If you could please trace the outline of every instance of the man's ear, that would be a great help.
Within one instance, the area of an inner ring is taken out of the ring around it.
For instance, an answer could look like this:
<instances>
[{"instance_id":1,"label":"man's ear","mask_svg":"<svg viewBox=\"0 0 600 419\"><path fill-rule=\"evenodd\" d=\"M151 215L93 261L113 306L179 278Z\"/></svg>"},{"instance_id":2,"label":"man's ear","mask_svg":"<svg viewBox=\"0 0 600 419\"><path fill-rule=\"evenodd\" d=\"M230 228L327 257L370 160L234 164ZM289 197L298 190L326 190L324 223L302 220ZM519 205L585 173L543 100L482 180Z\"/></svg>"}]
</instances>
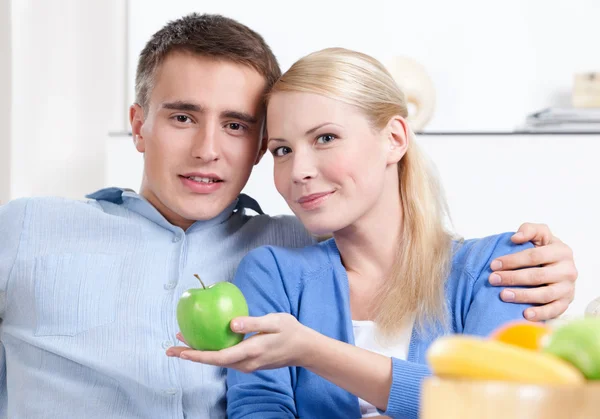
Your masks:
<instances>
[{"instance_id":1,"label":"man's ear","mask_svg":"<svg viewBox=\"0 0 600 419\"><path fill-rule=\"evenodd\" d=\"M261 142L254 165L257 165L260 161L266 152L267 151L268 137L266 130L264 130L264 132L262 136Z\"/></svg>"},{"instance_id":2,"label":"man's ear","mask_svg":"<svg viewBox=\"0 0 600 419\"><path fill-rule=\"evenodd\" d=\"M144 139L142 133L142 129L144 122L144 110L139 104L135 103L130 106L129 113L129 117L132 133L134 144L138 152L143 153L145 152L145 146Z\"/></svg>"},{"instance_id":3,"label":"man's ear","mask_svg":"<svg viewBox=\"0 0 600 419\"><path fill-rule=\"evenodd\" d=\"M396 164L404 157L409 145L410 129L405 119L400 116L394 116L389 120L387 127L387 142L389 146L388 155L388 164Z\"/></svg>"}]
</instances>

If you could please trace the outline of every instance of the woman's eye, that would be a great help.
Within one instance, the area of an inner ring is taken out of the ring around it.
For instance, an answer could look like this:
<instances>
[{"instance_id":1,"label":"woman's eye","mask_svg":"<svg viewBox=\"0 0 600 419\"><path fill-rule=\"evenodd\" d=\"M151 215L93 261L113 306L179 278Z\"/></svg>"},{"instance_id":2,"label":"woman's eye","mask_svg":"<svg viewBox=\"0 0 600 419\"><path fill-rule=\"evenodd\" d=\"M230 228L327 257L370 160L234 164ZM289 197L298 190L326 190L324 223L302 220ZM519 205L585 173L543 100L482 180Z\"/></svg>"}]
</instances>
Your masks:
<instances>
[{"instance_id":1,"label":"woman's eye","mask_svg":"<svg viewBox=\"0 0 600 419\"><path fill-rule=\"evenodd\" d=\"M281 157L291 152L291 148L283 146L281 147L279 147L273 150L272 153L274 157Z\"/></svg>"},{"instance_id":2,"label":"woman's eye","mask_svg":"<svg viewBox=\"0 0 600 419\"><path fill-rule=\"evenodd\" d=\"M317 143L325 144L330 142L334 140L336 138L335 135L331 134L325 134L318 137L317 138Z\"/></svg>"}]
</instances>

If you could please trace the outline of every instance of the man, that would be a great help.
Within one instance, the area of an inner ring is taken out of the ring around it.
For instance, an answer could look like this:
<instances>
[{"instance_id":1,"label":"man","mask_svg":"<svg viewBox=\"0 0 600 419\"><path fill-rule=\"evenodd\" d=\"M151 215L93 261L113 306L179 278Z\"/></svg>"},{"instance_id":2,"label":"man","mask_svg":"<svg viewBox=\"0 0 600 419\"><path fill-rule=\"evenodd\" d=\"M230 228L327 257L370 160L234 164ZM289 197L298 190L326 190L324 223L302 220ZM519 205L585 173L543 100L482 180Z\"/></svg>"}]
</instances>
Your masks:
<instances>
[{"instance_id":1,"label":"man","mask_svg":"<svg viewBox=\"0 0 600 419\"><path fill-rule=\"evenodd\" d=\"M144 155L144 174L140 194L112 187L90 194L88 203L54 198L19 199L0 208L0 316L3 320L0 332L0 418L42 417L119 418L182 417L225 418L224 371L204 365L191 365L166 356L164 350L177 343L176 303L184 290L197 286L196 273L208 284L231 279L239 261L248 251L260 245L303 246L313 241L294 217L269 217L261 214L258 203L240 193L265 150L263 96L281 74L276 59L259 34L232 20L217 16L194 14L170 23L154 35L140 55L136 83L136 102L129 111L135 147ZM524 225L520 241L535 240L542 246L530 252L503 258L499 278L515 285L528 285L541 276L549 285L541 289L518 289L515 300L550 304L536 308L538 320L562 313L572 298L575 270L569 248L552 237L546 226ZM530 259L543 266L517 271L512 269L530 266ZM249 216L248 208L260 214Z\"/></svg>"}]
</instances>

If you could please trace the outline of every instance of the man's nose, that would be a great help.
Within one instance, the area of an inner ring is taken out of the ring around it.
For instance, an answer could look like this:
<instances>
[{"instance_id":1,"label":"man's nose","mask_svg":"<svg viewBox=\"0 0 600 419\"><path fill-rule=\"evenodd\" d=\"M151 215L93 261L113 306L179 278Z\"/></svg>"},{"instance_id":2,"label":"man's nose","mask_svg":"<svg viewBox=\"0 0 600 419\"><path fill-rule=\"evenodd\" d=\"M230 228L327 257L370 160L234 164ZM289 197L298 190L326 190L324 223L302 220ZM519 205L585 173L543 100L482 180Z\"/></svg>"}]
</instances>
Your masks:
<instances>
[{"instance_id":1,"label":"man's nose","mask_svg":"<svg viewBox=\"0 0 600 419\"><path fill-rule=\"evenodd\" d=\"M217 127L210 124L203 126L199 131L194 139L194 142L192 152L193 157L204 161L205 162L213 161L218 159L220 155L219 148Z\"/></svg>"}]
</instances>

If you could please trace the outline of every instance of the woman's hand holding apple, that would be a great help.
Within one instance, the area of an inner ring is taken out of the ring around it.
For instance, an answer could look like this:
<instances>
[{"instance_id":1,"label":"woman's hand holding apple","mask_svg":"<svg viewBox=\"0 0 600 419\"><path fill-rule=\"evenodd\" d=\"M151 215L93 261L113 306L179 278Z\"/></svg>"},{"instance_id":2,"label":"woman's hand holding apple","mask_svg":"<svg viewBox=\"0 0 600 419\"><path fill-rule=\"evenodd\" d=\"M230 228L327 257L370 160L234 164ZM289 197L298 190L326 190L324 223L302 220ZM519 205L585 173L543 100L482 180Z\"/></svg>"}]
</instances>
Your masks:
<instances>
[{"instance_id":1,"label":"woman's hand holding apple","mask_svg":"<svg viewBox=\"0 0 600 419\"><path fill-rule=\"evenodd\" d=\"M288 366L307 366L309 354L317 352L310 347L312 340L311 335L317 333L300 323L291 314L281 313L273 313L260 317L237 317L231 321L231 331L242 334L255 334L236 345L219 351L199 351L180 346L169 348L167 352L168 356L176 357L206 364L235 369L246 373L258 370L278 368ZM185 342L182 336L178 335L179 339Z\"/></svg>"}]
</instances>

